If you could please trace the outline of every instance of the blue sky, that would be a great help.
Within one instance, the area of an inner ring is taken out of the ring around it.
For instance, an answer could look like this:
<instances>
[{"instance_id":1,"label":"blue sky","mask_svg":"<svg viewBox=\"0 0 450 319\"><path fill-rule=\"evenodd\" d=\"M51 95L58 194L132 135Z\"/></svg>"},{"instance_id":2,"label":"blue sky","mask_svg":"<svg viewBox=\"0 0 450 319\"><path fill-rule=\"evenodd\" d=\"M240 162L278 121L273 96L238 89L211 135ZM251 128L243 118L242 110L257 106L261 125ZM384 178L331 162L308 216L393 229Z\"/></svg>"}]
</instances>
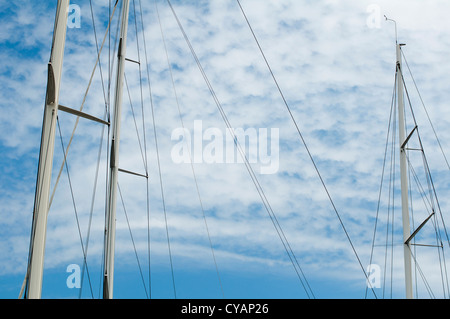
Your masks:
<instances>
[{"instance_id":1,"label":"blue sky","mask_svg":"<svg viewBox=\"0 0 450 319\"><path fill-rule=\"evenodd\" d=\"M450 147L449 75L450 27L446 14L450 9L447 1L353 1L241 0L242 4L322 175L364 266L368 265L378 197L395 66L394 25L384 21L383 14L397 20L400 41L407 43L404 51L445 151ZM364 275L331 206L235 0L173 1L174 7L233 128L280 128L279 171L275 174L257 176L317 298L364 298L366 284ZM0 298L17 298L25 274L46 83L56 1L30 2L1 1L0 57L1 110L0 120ZM307 298L243 164L202 164L194 166L225 298ZM154 105L177 298L222 298L221 292L190 165L173 163L171 132L181 126L154 1L144 1L143 10ZM184 125L192 132L195 120L202 120L203 128L226 128L166 2L157 1ZM82 254L68 184L67 175L63 174L49 216L43 298L77 298L80 291L66 287L67 265L82 264ZM146 135L148 144L151 236L151 294L153 298L174 298L148 93L144 93ZM89 0L71 1L81 7L81 28L68 28L60 99L60 104L79 109L96 57ZM86 239L101 125L81 121L70 153L69 164L82 234ZM116 277L115 296L119 298L146 298L125 217L120 203L117 215ZM148 276L145 181L121 175L120 183L147 290ZM421 132L439 191L443 212L448 206L449 175L418 97L414 95ZM101 169L90 237L88 260L94 297L98 297L102 250L104 173ZM124 169L144 171L128 99L125 94L121 162ZM100 74L97 68L84 111L102 117L104 102ZM130 62L126 72L133 104L140 118L138 68ZM95 1L94 12L99 42L103 38L108 14L108 1ZM395 248L393 297L403 297L401 249ZM63 141L67 145L74 123L72 115L60 114ZM138 58L134 23L131 19L128 52L129 59ZM58 135L55 154L54 175L58 173L62 156ZM426 251L420 267L433 273L433 261ZM108 56L107 47L102 55L102 75L107 82ZM90 298L89 287L85 281L82 297ZM434 274L426 279L439 287ZM375 261L383 265L382 250ZM426 290L420 285L421 296L427 297ZM142 41L139 55L144 62Z\"/></svg>"}]
</instances>

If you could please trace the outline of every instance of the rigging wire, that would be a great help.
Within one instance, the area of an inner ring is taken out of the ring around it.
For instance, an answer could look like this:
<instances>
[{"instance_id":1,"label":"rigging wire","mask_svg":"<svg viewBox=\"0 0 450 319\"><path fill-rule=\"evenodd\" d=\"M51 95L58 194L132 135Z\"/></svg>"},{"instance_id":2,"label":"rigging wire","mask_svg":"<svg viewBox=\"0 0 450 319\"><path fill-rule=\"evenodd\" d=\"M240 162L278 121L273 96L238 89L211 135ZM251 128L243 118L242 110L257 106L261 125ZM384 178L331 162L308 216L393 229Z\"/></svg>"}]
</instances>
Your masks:
<instances>
[{"instance_id":1,"label":"rigging wire","mask_svg":"<svg viewBox=\"0 0 450 319\"><path fill-rule=\"evenodd\" d=\"M93 9L92 0L89 0L91 16L92 23L94 36L96 45L97 54L100 55L98 43L96 27L95 22L94 12ZM102 89L103 94L105 103L107 102L105 86L104 85L103 73L100 59L99 61L99 69L101 81Z\"/></svg>"},{"instance_id":2,"label":"rigging wire","mask_svg":"<svg viewBox=\"0 0 450 319\"><path fill-rule=\"evenodd\" d=\"M83 242L83 238L80 225L79 218L74 195L72 183L69 171L68 161L66 159L65 164L65 165L71 196L77 227L80 242L83 255L83 266L84 268L85 266L88 279L91 295L93 298L93 292L92 287L87 261L87 252L85 246ZM60 122L58 116L57 119L57 124L62 150L65 153L65 149L61 131Z\"/></svg>"},{"instance_id":3,"label":"rigging wire","mask_svg":"<svg viewBox=\"0 0 450 319\"><path fill-rule=\"evenodd\" d=\"M230 134L233 138L235 144L243 160L247 170L263 203L268 214L291 262L308 298L316 298L299 263L290 245L266 196L262 187L239 142L225 113L205 72L179 19L170 1L171 0L166 0L174 16L186 42L195 60L199 70L201 73L213 99L225 123Z\"/></svg>"},{"instance_id":4,"label":"rigging wire","mask_svg":"<svg viewBox=\"0 0 450 319\"><path fill-rule=\"evenodd\" d=\"M97 186L100 167L100 161L101 163L103 145L105 130L105 126L103 126L101 135L99 148L97 157L97 161L96 168L94 176L94 183L91 201L88 226L86 238L86 255L88 254L88 250L90 241L91 228L94 209L94 205L96 197ZM81 274L81 285L79 293L79 299L81 299L81 295L83 290L83 281L85 269L84 263ZM106 116L108 111L105 107L105 112L104 119Z\"/></svg>"},{"instance_id":5,"label":"rigging wire","mask_svg":"<svg viewBox=\"0 0 450 319\"><path fill-rule=\"evenodd\" d=\"M380 207L381 201L381 197L384 181L384 174L386 166L387 154L389 142L391 123L393 116L394 104L396 92L395 94L395 84L397 80L397 74L395 74L395 77L393 90L391 104L391 109L389 118L389 122L387 132L385 145L384 158L382 168L381 180L379 190L378 200L376 213L375 220L374 230L372 238L372 244L370 256L369 261L369 265L371 265L373 260L373 256L377 229L379 217ZM365 298L367 298L368 286L367 284L365 291Z\"/></svg>"},{"instance_id":6,"label":"rigging wire","mask_svg":"<svg viewBox=\"0 0 450 319\"><path fill-rule=\"evenodd\" d=\"M416 266L416 268L418 272L421 277L424 284L429 295L432 299L436 299L431 286L426 278L424 273L419 264L415 255L414 255L411 250L411 255L413 259Z\"/></svg>"},{"instance_id":7,"label":"rigging wire","mask_svg":"<svg viewBox=\"0 0 450 319\"><path fill-rule=\"evenodd\" d=\"M239 0L237 2L259 49L276 85L291 118L302 141L324 189L327 195L336 215L345 234L358 261L361 268L367 280L368 280L368 276L357 253L352 241L347 230L337 209L326 185L316 164L314 159L304 138L295 119L288 103L274 74L258 40L255 33ZM372 293L376 296L375 292L372 287Z\"/></svg>"},{"instance_id":8,"label":"rigging wire","mask_svg":"<svg viewBox=\"0 0 450 319\"><path fill-rule=\"evenodd\" d=\"M190 164L196 188L197 194L199 201L206 230L211 252L217 275L219 284L223 299L225 296L221 279L217 262L209 229L205 212L203 202L201 197L198 183L193 163L191 152L188 147L188 151L190 160ZM179 118L184 131L185 127L182 115L178 96L173 75L173 72L169 56L162 24L160 17L157 1L155 0L154 2L156 10L160 28L162 38L167 61L171 80L176 102Z\"/></svg>"},{"instance_id":9,"label":"rigging wire","mask_svg":"<svg viewBox=\"0 0 450 319\"><path fill-rule=\"evenodd\" d=\"M132 101L130 93L127 79L124 73L124 80L126 87L129 99L130 108L132 113L133 120L135 125L136 133L141 154L146 173L145 177L148 184L148 176L146 158L144 154L137 124L136 118ZM128 216L125 205L119 185L118 184L118 188L124 211L130 234L135 252L135 254L138 265L143 283L147 299L149 299L149 294L146 287L144 278L142 273L142 269L140 263L137 251L135 245L131 228L129 223ZM147 191L147 196L149 195Z\"/></svg>"},{"instance_id":10,"label":"rigging wire","mask_svg":"<svg viewBox=\"0 0 450 319\"><path fill-rule=\"evenodd\" d=\"M133 0L133 7L134 15L137 51L138 59L140 91L141 104L142 124L143 134L144 156L144 164L146 179L146 206L147 228L147 236L148 238L147 243L148 265L149 289L149 294L148 296L151 300L151 277L150 248L150 224L149 220L150 210L150 201L149 178L148 164L147 145L146 129L145 120L144 101L143 86L142 76L141 57L138 31L136 9L136 4L135 0ZM144 29L143 25L142 8L140 0L139 1L140 14L142 30ZM145 45L145 35L144 30L142 36Z\"/></svg>"},{"instance_id":11,"label":"rigging wire","mask_svg":"<svg viewBox=\"0 0 450 319\"><path fill-rule=\"evenodd\" d=\"M390 170L389 193L388 191L389 196L388 211L386 227L385 268L385 274L387 270L387 256L388 250L389 230L390 226L390 234L391 242L389 246L391 247L390 254L390 296L392 299L393 293L394 267L394 235L395 205L395 198L396 166L397 154L395 145L396 147L397 122L394 120L392 125L393 125L392 131L391 150L391 166ZM394 109L394 119L398 116L397 115L397 105L395 102ZM384 299L385 290L386 286L385 284L383 291L383 297ZM389 216L392 215L390 222L389 220ZM386 274L385 279L386 281Z\"/></svg>"},{"instance_id":12,"label":"rigging wire","mask_svg":"<svg viewBox=\"0 0 450 319\"><path fill-rule=\"evenodd\" d=\"M155 143L157 159L157 163L159 176L160 186L160 190L162 198L163 211L164 213L165 227L167 239L167 243L168 247L171 270L172 281L175 300L177 298L174 271L172 254L171 249L170 239L166 207L164 191L163 181L161 169L160 157L159 153L158 140L156 130L155 115L153 103L151 103L152 117Z\"/></svg>"},{"instance_id":13,"label":"rigging wire","mask_svg":"<svg viewBox=\"0 0 450 319\"><path fill-rule=\"evenodd\" d=\"M150 212L149 189L149 181L147 177L146 191L147 195L147 244L148 266L149 288L149 297L151 298L151 265L150 242ZM153 104L152 94L150 80L149 71L149 67L145 37L145 34L143 20L142 7L141 0L139 0L140 16L141 22L141 26L143 38L144 52L146 65L148 88L149 86L149 92L151 104ZM144 142L146 161L147 164L146 169L146 173L148 177L148 167L146 145L146 136L144 132ZM144 114L144 108L141 113ZM143 122L144 129L145 127L144 120ZM143 103L141 107L143 108ZM142 89L141 92L142 95ZM144 130L145 133L145 128Z\"/></svg>"},{"instance_id":14,"label":"rigging wire","mask_svg":"<svg viewBox=\"0 0 450 319\"><path fill-rule=\"evenodd\" d=\"M423 157L425 173L429 183L430 193L431 195L432 192L433 196L429 195L432 200L433 197L436 201L436 204L441 217L441 220L443 225L444 231L446 235L448 243L450 247L450 238L448 234L447 229L440 206L434 183L432 179L431 173L426 156L425 157L424 148L420 136L418 128L417 130L418 139L422 153L422 157ZM406 90L405 80L402 73L402 79L405 89L406 94L415 126L418 127L417 121L413 111L412 106L411 100L407 88Z\"/></svg>"},{"instance_id":15,"label":"rigging wire","mask_svg":"<svg viewBox=\"0 0 450 319\"><path fill-rule=\"evenodd\" d=\"M92 71L88 85L84 94L83 100L79 109L80 113L83 110L86 99L92 83L95 72L97 67L100 63L100 56L108 34L108 31L110 27L112 19L116 10L118 1L117 0L112 13L110 17L109 21L102 43L100 48L98 51L97 58ZM62 171L64 168L64 162L65 162L72 142L79 122L80 117L76 115L76 121L73 129L72 134L66 147L65 156L61 165L51 196L50 195L49 207L51 207L56 189L59 182Z\"/></svg>"},{"instance_id":16,"label":"rigging wire","mask_svg":"<svg viewBox=\"0 0 450 319\"><path fill-rule=\"evenodd\" d=\"M149 88L151 109L153 129L154 138L156 151L156 155L158 171L160 185L160 189L162 200L163 210L164 214L165 226L169 256L171 271L171 275L174 295L175 299L177 298L176 289L174 270L170 239L167 215L163 182L161 167L160 157L159 150L157 133L155 117L155 113L153 100L150 80L149 71L149 67L147 55L147 50L145 45L145 41L144 41L147 71L147 80Z\"/></svg>"},{"instance_id":17,"label":"rigging wire","mask_svg":"<svg viewBox=\"0 0 450 319\"><path fill-rule=\"evenodd\" d=\"M146 65L146 70L148 87L150 99L153 129L156 152L157 163L162 201L165 222L165 226L171 271L171 274L174 296L176 300L177 297L175 279L173 261L171 249L170 237L167 217L167 213L165 201L165 197L161 167L158 142L155 119L155 115L149 68L147 48L143 23L142 6L141 1L139 0L140 13L142 33L143 37L144 53ZM150 235L150 220L149 197L148 170L145 136L145 132L144 134L144 159L147 178L146 193L147 191L147 244L148 266L149 288L149 293L148 297L151 298L151 272ZM142 114L144 114L143 103L142 78L141 67L139 67L141 93L141 100ZM134 12L135 16L135 28L137 33L137 26L135 6L135 2L133 1ZM139 66L140 66L140 51L138 43ZM144 119L143 119L144 133L145 131Z\"/></svg>"},{"instance_id":18,"label":"rigging wire","mask_svg":"<svg viewBox=\"0 0 450 319\"><path fill-rule=\"evenodd\" d=\"M137 137L139 147L145 172L145 175L138 174L146 178L146 209L147 223L149 224L148 220L149 216L149 202L148 169L145 127L145 118L143 98L141 64L140 57L139 36L137 26L137 18L135 1L133 0L134 19L138 59L139 70L140 100L142 116L143 141L142 143L136 118L136 113L134 108L126 74L124 76L124 80L129 100L129 103L132 115ZM147 289L138 253L136 247L133 234L129 220L127 211L121 190L118 184L118 189L120 196L126 219L137 263L147 299L151 297L151 281L149 277L149 292ZM150 261L149 263L149 275L150 277ZM149 252L149 246L147 250Z\"/></svg>"},{"instance_id":19,"label":"rigging wire","mask_svg":"<svg viewBox=\"0 0 450 319\"><path fill-rule=\"evenodd\" d=\"M421 94L419 90L416 82L413 76L412 72L410 68L403 50L401 50L405 63L408 69L413 82L420 99L423 107L428 119L435 136L440 149L445 161L448 168L450 171L450 165L442 146L440 140L437 135L437 133L433 124L430 117L428 112Z\"/></svg>"},{"instance_id":20,"label":"rigging wire","mask_svg":"<svg viewBox=\"0 0 450 319\"><path fill-rule=\"evenodd\" d=\"M441 282L442 282L444 298L446 298L445 283L447 282L448 287L448 279L447 275L445 259L441 258L441 252L444 256L444 251L443 251L441 234L438 230L439 225L436 223L436 219L435 210L422 185L416 172L413 167L409 157L408 156L409 171L413 176L423 201L424 205L428 212L428 216L434 215L434 219L430 219L434 227L436 239L436 247L438 251L439 263L440 270L441 274ZM410 187L410 198L411 204L413 203L412 198L412 193ZM418 295L417 278L416 278L416 295ZM416 263L416 275L417 277L417 262L415 259ZM411 229L415 229L414 224L413 224ZM412 214L412 219L414 223L414 217ZM426 277L422 274L422 278ZM413 248L416 250L416 247ZM415 242L415 236L414 239ZM438 244L441 243L441 245Z\"/></svg>"},{"instance_id":21,"label":"rigging wire","mask_svg":"<svg viewBox=\"0 0 450 319\"><path fill-rule=\"evenodd\" d=\"M386 151L389 144L391 145L390 152L390 166L389 171L388 196L388 200L386 222L386 229L384 249L384 261L383 284L383 289L382 298L385 298L388 276L387 272L389 268L390 295L392 299L393 289L393 273L394 251L394 218L395 212L394 208L395 204L395 169L396 153L395 149L396 131L396 122L395 120L397 116L396 97L395 82L391 107L390 123L388 130L388 135L386 141ZM388 258L389 254L388 248L391 247L390 254L390 259ZM381 197L379 197L378 208L380 204ZM390 260L390 267L388 268L388 260ZM392 126L392 135L390 134L390 129ZM380 193L382 189L382 184L380 187ZM390 243L388 242L390 237ZM390 143L389 140L389 135L390 137ZM375 237L375 230L374 235Z\"/></svg>"},{"instance_id":22,"label":"rigging wire","mask_svg":"<svg viewBox=\"0 0 450 319\"><path fill-rule=\"evenodd\" d=\"M130 92L127 79L126 74L124 74L124 80L127 91L128 96L129 100L130 107L133 119L137 137L141 155L145 170L147 171L147 167L144 153L140 137L134 109Z\"/></svg>"},{"instance_id":23,"label":"rigging wire","mask_svg":"<svg viewBox=\"0 0 450 319\"><path fill-rule=\"evenodd\" d=\"M111 47L110 45L111 39L110 35L112 30L108 27L105 33L105 38L108 33L108 48L109 52L108 57L108 81L107 92L105 92L105 88L102 68L100 58L100 50L98 44L93 7L92 1L90 0L90 7L92 23L96 46L97 54L99 57L99 68L104 99L105 105L105 110L104 114L103 119L107 119L109 123L110 88L110 82L111 76L109 69L110 69L111 61L110 57L111 53ZM88 226L86 238L86 254L87 256L89 246L92 222L98 180L101 157L102 153L103 143L105 131L105 126L102 126L102 129L98 154L97 158L97 162L96 169L94 176L94 183L92 195ZM79 292L79 300L82 294L83 288L83 281L85 270L85 264L83 264L81 275L81 286ZM111 1L109 1L109 8L108 15L112 20L111 11ZM93 299L92 286L91 288L91 294ZM108 137L109 135L109 126L108 128Z\"/></svg>"},{"instance_id":24,"label":"rigging wire","mask_svg":"<svg viewBox=\"0 0 450 319\"><path fill-rule=\"evenodd\" d=\"M411 114L414 121L415 127L417 134L419 144L422 157L423 165L427 182L429 195L429 200L426 195L424 191L422 197L427 199L429 201L433 214L436 210L435 205L435 200L442 222L442 227L447 238L448 242L450 246L450 241L443 217L436 191L427 159L425 154L423 145L418 126L412 105L411 101L410 96L406 87L405 80L402 73L401 75L410 108ZM441 260L441 252L439 248L439 242L442 241L437 218L435 214L433 222L438 250L439 264L441 273L441 277L443 288L444 298L446 294L445 287L445 282L447 282L447 288L449 285L448 280L445 260ZM444 273L447 278L447 280L444 280ZM435 135L438 141L439 142L437 135ZM432 124L430 120L431 126ZM445 266L445 270L443 269Z\"/></svg>"},{"instance_id":25,"label":"rigging wire","mask_svg":"<svg viewBox=\"0 0 450 319\"><path fill-rule=\"evenodd\" d=\"M119 183L117 185L123 209L127 224L134 251L138 266L142 283L148 300L149 297L149 293L148 295L147 289L140 262L133 234L131 228L126 208L122 194Z\"/></svg>"}]
</instances>

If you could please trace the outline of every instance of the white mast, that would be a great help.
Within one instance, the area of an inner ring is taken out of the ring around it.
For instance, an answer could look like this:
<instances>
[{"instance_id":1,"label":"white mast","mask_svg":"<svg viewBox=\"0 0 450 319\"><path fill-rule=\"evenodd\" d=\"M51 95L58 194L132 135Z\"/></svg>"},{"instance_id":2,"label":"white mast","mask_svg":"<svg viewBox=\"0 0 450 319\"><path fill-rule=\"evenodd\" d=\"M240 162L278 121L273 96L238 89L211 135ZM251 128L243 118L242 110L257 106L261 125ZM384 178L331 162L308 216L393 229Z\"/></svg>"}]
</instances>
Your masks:
<instances>
[{"instance_id":1,"label":"white mast","mask_svg":"<svg viewBox=\"0 0 450 319\"><path fill-rule=\"evenodd\" d=\"M394 22L395 27L396 49L396 78L399 121L399 136L401 187L402 215L404 252L404 263L405 279L406 299L413 299L412 274L412 258L410 246L410 241L415 234L411 235L409 215L408 190L407 161L405 148L410 136L406 137L404 105L404 91L402 67L401 47L406 44L398 44L397 26L396 21L388 18L385 16L386 20Z\"/></svg>"},{"instance_id":2,"label":"white mast","mask_svg":"<svg viewBox=\"0 0 450 319\"><path fill-rule=\"evenodd\" d=\"M412 259L409 239L411 235L409 216L408 191L407 161L405 148L407 143L405 125L404 105L403 84L402 68L401 47L405 44L397 44L396 46L397 64L397 93L398 103L399 125L400 163L401 185L402 211L403 234L404 250L405 285L406 291L406 299L413 299L412 276L412 270L411 263Z\"/></svg>"},{"instance_id":3,"label":"white mast","mask_svg":"<svg viewBox=\"0 0 450 319\"><path fill-rule=\"evenodd\" d=\"M114 261L115 239L116 205L119 152L122 101L124 74L124 67L126 55L126 47L129 7L129 0L123 0L121 23L121 29L118 52L118 65L116 83L114 106L114 116L112 124L112 134L110 162L109 185L106 211L105 232L105 252L104 267L103 290L103 299L113 299Z\"/></svg>"},{"instance_id":4,"label":"white mast","mask_svg":"<svg viewBox=\"0 0 450 319\"><path fill-rule=\"evenodd\" d=\"M35 198L30 246L30 250L26 280L27 286L25 297L32 299L37 299L41 297L46 235L47 221L49 206L49 199L53 160L55 137L55 132L58 108L60 83L64 51L66 32L69 0L58 0L54 29L54 33L50 59L48 66L48 78L41 142Z\"/></svg>"}]
</instances>

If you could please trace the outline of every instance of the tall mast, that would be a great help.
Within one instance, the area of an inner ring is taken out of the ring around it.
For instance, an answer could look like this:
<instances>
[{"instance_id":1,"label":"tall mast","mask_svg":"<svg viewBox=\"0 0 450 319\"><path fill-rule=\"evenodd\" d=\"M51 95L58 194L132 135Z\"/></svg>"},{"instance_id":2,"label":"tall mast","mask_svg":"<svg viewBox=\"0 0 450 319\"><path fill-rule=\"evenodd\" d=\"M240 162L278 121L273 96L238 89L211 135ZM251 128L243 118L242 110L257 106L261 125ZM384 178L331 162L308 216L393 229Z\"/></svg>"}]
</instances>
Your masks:
<instances>
[{"instance_id":1,"label":"tall mast","mask_svg":"<svg viewBox=\"0 0 450 319\"><path fill-rule=\"evenodd\" d=\"M415 234L411 235L409 216L408 189L407 163L406 152L406 145L410 136L406 137L404 105L404 91L402 67L401 47L405 45L398 43L397 25L395 20L389 18L385 16L386 20L394 23L395 27L396 51L396 71L397 99L399 119L399 137L401 188L402 214L403 233L404 259L405 284L406 296L407 299L413 299L412 274L412 256L410 246L410 240Z\"/></svg>"},{"instance_id":2,"label":"tall mast","mask_svg":"<svg viewBox=\"0 0 450 319\"><path fill-rule=\"evenodd\" d=\"M112 124L112 135L110 161L109 184L106 212L105 229L105 252L104 267L103 290L103 299L113 299L114 262L115 242L116 209L117 187L119 156L119 149L123 90L124 72L124 67L126 55L126 47L129 7L129 0L124 0L122 9L121 26L118 54L118 67L117 71L115 95L114 106L114 116Z\"/></svg>"},{"instance_id":3,"label":"tall mast","mask_svg":"<svg viewBox=\"0 0 450 319\"><path fill-rule=\"evenodd\" d=\"M396 43L397 67L397 93L398 103L399 125L400 164L401 184L402 214L403 231L404 253L405 282L406 294L407 299L413 299L412 276L412 271L411 262L412 258L409 240L411 234L409 216L408 191L407 161L406 154L405 145L407 141L406 138L404 104L402 67L401 48L404 44Z\"/></svg>"},{"instance_id":4,"label":"tall mast","mask_svg":"<svg viewBox=\"0 0 450 319\"><path fill-rule=\"evenodd\" d=\"M49 208L49 199L53 161L55 137L61 75L64 51L66 32L69 0L58 0L55 21L52 46L50 60L48 64L48 79L42 131L36 188L30 244L30 248L26 282L26 289L25 298L36 299L41 298L44 261L47 219Z\"/></svg>"}]
</instances>

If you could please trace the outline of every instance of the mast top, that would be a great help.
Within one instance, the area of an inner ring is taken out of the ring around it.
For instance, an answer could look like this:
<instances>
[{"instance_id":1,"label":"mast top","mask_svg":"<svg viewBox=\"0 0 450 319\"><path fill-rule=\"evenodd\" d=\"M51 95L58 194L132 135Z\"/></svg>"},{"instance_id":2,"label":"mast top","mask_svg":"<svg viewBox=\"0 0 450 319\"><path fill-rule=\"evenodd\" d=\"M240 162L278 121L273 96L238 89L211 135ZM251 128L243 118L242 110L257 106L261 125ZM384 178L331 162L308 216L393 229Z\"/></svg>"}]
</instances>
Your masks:
<instances>
[{"instance_id":1,"label":"mast top","mask_svg":"<svg viewBox=\"0 0 450 319\"><path fill-rule=\"evenodd\" d=\"M388 18L385 14L384 16L386 20L386 21L390 21L394 22L395 28L395 34L396 44L398 44L398 39L397 28L397 24L395 20Z\"/></svg>"}]
</instances>

